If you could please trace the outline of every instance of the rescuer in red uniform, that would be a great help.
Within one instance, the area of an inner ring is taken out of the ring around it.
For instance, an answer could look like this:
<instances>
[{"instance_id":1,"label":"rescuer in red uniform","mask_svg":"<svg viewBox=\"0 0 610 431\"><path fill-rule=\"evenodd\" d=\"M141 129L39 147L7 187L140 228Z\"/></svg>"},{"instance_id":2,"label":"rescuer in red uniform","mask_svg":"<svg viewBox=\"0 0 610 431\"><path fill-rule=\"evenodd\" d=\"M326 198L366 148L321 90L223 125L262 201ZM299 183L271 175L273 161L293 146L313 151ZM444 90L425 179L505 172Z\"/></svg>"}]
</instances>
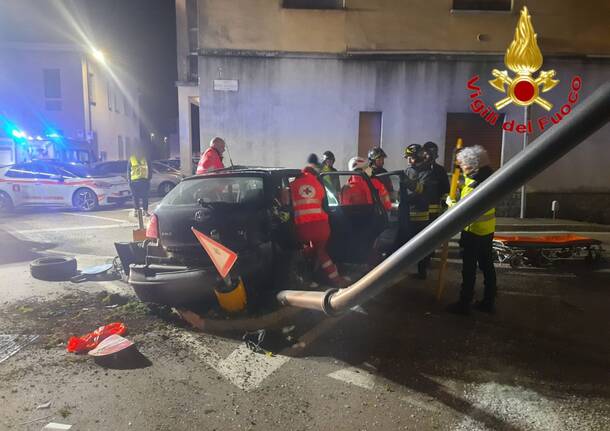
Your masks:
<instances>
[{"instance_id":1,"label":"rescuer in red uniform","mask_svg":"<svg viewBox=\"0 0 610 431\"><path fill-rule=\"evenodd\" d=\"M349 178L347 183L342 192L342 205L353 205L372 204L373 202L370 188L365 179L358 175L354 175ZM373 177L371 181L377 192L384 208L388 212L391 208L391 202L388 191L382 182L378 179ZM353 157L348 163L348 170L356 172L363 172L366 167L366 160L361 157Z\"/></svg>"},{"instance_id":2,"label":"rescuer in red uniform","mask_svg":"<svg viewBox=\"0 0 610 431\"><path fill-rule=\"evenodd\" d=\"M203 174L210 171L224 168L224 165L222 161L222 154L224 153L226 144L224 140L219 137L215 137L210 142L210 146L203 154L197 166L196 174Z\"/></svg>"},{"instance_id":3,"label":"rescuer in red uniform","mask_svg":"<svg viewBox=\"0 0 610 431\"><path fill-rule=\"evenodd\" d=\"M326 248L330 235L330 228L328 215L324 209L326 196L324 188L318 178L317 165L317 156L311 155L308 160L308 164L301 173L290 185L290 189L294 214L294 221L298 240L304 243L308 243L315 253L317 263L331 283L338 287L345 286L345 281L339 274L337 268L328 254Z\"/></svg>"}]
</instances>

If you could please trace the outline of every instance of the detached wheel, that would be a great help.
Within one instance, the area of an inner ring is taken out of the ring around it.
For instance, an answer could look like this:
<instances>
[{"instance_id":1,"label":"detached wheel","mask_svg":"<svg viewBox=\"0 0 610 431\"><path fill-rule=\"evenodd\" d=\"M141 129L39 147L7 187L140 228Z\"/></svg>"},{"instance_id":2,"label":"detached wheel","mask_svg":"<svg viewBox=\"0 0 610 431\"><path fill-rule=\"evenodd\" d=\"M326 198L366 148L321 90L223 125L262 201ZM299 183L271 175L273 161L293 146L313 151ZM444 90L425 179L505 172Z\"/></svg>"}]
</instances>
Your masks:
<instances>
[{"instance_id":1,"label":"detached wheel","mask_svg":"<svg viewBox=\"0 0 610 431\"><path fill-rule=\"evenodd\" d=\"M98 198L94 191L88 188L80 188L74 193L72 201L74 207L81 211L88 212L96 210L98 207Z\"/></svg>"},{"instance_id":2,"label":"detached wheel","mask_svg":"<svg viewBox=\"0 0 610 431\"><path fill-rule=\"evenodd\" d=\"M14 206L12 200L8 194L6 192L0 191L0 215L3 215L9 213L13 210Z\"/></svg>"},{"instance_id":3,"label":"detached wheel","mask_svg":"<svg viewBox=\"0 0 610 431\"><path fill-rule=\"evenodd\" d=\"M77 262L75 258L55 257L46 257L34 260L30 264L30 273L34 278L47 281L67 281L77 274Z\"/></svg>"},{"instance_id":4,"label":"detached wheel","mask_svg":"<svg viewBox=\"0 0 610 431\"><path fill-rule=\"evenodd\" d=\"M523 258L521 256L515 255L510 258L509 263L512 268L517 268L522 266L524 262Z\"/></svg>"},{"instance_id":5,"label":"detached wheel","mask_svg":"<svg viewBox=\"0 0 610 431\"><path fill-rule=\"evenodd\" d=\"M160 184L158 189L158 193L160 196L164 196L168 194L175 186L175 184L171 182L164 182Z\"/></svg>"}]
</instances>

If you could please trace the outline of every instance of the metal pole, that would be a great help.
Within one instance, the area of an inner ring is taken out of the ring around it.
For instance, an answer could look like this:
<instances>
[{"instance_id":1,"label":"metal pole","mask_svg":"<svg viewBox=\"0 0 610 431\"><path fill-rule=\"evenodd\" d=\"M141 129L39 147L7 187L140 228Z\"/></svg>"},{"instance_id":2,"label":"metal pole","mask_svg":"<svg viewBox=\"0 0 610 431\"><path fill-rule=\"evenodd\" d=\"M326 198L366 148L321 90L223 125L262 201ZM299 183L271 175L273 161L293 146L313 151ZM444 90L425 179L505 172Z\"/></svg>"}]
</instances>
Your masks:
<instances>
[{"instance_id":1,"label":"metal pole","mask_svg":"<svg viewBox=\"0 0 610 431\"><path fill-rule=\"evenodd\" d=\"M346 289L332 289L326 292L290 291L280 291L276 297L281 304L323 311L330 315L344 311L356 306L403 279L409 267L426 256L441 243L449 239L504 197L559 159L604 125L610 120L610 81L607 81L560 123L551 128L478 187L465 199L441 216L371 271Z\"/></svg>"},{"instance_id":2,"label":"metal pole","mask_svg":"<svg viewBox=\"0 0 610 431\"><path fill-rule=\"evenodd\" d=\"M530 107L526 106L524 109L524 124L526 128L526 132L524 132L523 137L522 151L525 151L528 141L528 135L527 128L528 124L529 112ZM526 186L524 183L521 188L521 192L520 215L520 219L524 219L526 210Z\"/></svg>"}]
</instances>

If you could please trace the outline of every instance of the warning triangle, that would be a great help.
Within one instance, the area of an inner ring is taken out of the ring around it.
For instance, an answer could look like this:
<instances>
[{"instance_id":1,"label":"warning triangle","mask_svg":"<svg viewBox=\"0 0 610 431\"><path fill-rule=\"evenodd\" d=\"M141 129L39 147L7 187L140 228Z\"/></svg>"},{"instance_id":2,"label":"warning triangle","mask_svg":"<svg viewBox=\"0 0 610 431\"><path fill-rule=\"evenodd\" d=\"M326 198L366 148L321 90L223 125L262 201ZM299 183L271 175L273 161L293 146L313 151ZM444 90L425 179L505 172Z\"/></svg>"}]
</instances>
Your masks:
<instances>
[{"instance_id":1,"label":"warning triangle","mask_svg":"<svg viewBox=\"0 0 610 431\"><path fill-rule=\"evenodd\" d=\"M222 277L225 278L237 260L237 254L219 243L215 241L193 227L190 228L206 252L207 252L216 268Z\"/></svg>"}]
</instances>

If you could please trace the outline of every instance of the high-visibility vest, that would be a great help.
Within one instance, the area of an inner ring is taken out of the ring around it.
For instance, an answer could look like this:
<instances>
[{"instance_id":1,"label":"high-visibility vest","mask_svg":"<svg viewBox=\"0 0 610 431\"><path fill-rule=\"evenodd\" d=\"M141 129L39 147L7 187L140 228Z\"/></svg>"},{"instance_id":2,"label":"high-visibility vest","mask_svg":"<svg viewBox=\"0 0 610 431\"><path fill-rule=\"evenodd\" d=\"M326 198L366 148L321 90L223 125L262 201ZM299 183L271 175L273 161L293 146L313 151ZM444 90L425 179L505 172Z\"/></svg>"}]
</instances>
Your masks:
<instances>
[{"instance_id":1,"label":"high-visibility vest","mask_svg":"<svg viewBox=\"0 0 610 431\"><path fill-rule=\"evenodd\" d=\"M495 216L495 208L491 208L464 229L464 230L480 236L484 236L495 232L496 219ZM474 191L475 180L465 175L465 181L459 197L462 199Z\"/></svg>"},{"instance_id":2,"label":"high-visibility vest","mask_svg":"<svg viewBox=\"0 0 610 431\"><path fill-rule=\"evenodd\" d=\"M131 181L141 180L148 179L148 164L145 158L139 160L134 156L130 157L131 170L130 171L131 173L130 177Z\"/></svg>"},{"instance_id":3,"label":"high-visibility vest","mask_svg":"<svg viewBox=\"0 0 610 431\"><path fill-rule=\"evenodd\" d=\"M341 205L361 205L372 204L373 202L370 189L368 185L363 178L357 175L354 175L349 178L347 183L344 187L341 194Z\"/></svg>"},{"instance_id":4,"label":"high-visibility vest","mask_svg":"<svg viewBox=\"0 0 610 431\"><path fill-rule=\"evenodd\" d=\"M375 178L371 178L371 181L378 193L382 204L386 211L388 211L391 209L392 205L388 191L384 185L379 179Z\"/></svg>"},{"instance_id":5,"label":"high-visibility vest","mask_svg":"<svg viewBox=\"0 0 610 431\"><path fill-rule=\"evenodd\" d=\"M322 206L325 194L323 187L315 175L307 171L303 171L303 173L292 182L290 186L294 216L294 221L296 225L319 221L328 221L328 216Z\"/></svg>"}]
</instances>

